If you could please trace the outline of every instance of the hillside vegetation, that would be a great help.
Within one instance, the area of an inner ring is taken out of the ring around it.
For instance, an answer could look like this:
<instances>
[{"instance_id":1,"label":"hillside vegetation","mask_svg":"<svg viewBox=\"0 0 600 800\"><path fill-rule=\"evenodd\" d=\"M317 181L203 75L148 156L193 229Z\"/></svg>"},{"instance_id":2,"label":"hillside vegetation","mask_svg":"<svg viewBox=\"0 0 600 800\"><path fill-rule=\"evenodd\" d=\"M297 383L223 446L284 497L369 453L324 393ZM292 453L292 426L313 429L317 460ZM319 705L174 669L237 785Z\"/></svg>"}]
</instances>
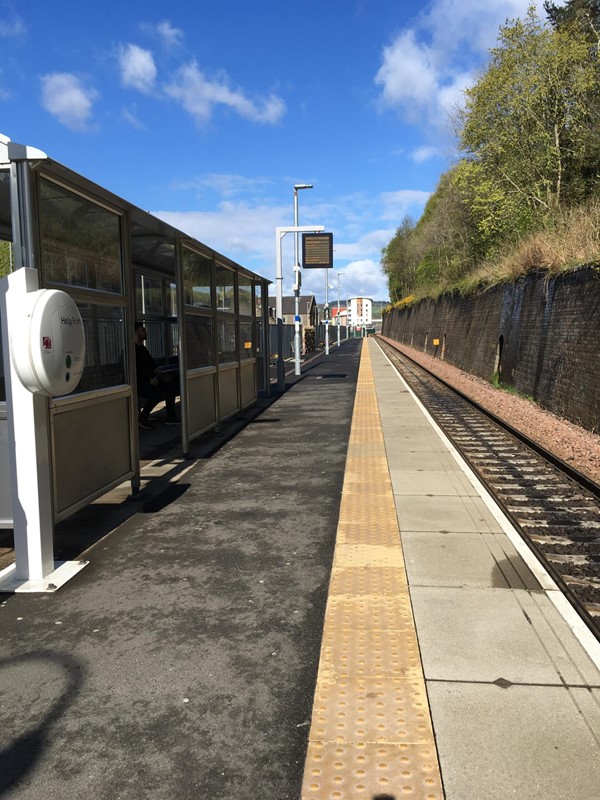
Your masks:
<instances>
[{"instance_id":1,"label":"hillside vegetation","mask_svg":"<svg viewBox=\"0 0 600 800\"><path fill-rule=\"evenodd\" d=\"M525 19L510 20L500 28L497 47L491 50L489 64L478 80L466 93L466 103L455 120L459 149L455 164L442 177L418 222L406 217L382 253L382 265L387 275L392 302L437 295L450 289L467 293L484 286L516 278L532 270L558 272L581 264L600 264L600 0L568 0L561 8L546 0L546 19L540 19L532 5Z\"/></svg>"}]
</instances>

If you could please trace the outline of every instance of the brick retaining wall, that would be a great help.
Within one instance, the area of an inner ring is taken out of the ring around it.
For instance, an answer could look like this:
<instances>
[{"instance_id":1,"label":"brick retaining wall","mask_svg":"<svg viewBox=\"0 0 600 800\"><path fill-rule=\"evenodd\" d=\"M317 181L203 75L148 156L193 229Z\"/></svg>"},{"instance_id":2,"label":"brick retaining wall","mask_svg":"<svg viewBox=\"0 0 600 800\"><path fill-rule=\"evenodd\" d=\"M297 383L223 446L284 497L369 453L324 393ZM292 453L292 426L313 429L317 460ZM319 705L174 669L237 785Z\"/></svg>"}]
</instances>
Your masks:
<instances>
[{"instance_id":1,"label":"brick retaining wall","mask_svg":"<svg viewBox=\"0 0 600 800\"><path fill-rule=\"evenodd\" d=\"M384 316L382 334L447 361L465 371L489 381L497 371L503 382L532 397L543 407L590 430L599 432L600 425L600 271L592 268L582 269L554 278L535 273L514 284L502 285L473 296L446 295L437 300L425 300L403 309L394 309Z\"/></svg>"}]
</instances>

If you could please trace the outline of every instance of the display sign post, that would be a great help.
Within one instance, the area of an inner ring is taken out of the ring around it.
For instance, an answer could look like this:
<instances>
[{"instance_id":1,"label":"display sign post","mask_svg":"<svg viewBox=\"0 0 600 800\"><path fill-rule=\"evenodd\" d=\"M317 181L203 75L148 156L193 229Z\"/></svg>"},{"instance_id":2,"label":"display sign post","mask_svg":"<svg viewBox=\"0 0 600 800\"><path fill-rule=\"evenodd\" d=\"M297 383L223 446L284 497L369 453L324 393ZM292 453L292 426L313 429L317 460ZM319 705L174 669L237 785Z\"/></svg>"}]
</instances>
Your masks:
<instances>
[{"instance_id":1,"label":"display sign post","mask_svg":"<svg viewBox=\"0 0 600 800\"><path fill-rule=\"evenodd\" d=\"M277 391L282 392L285 390L285 370L283 350L283 278L281 245L283 237L288 233L320 232L324 230L324 226L316 226L302 226L276 227L276 312L277 334Z\"/></svg>"}]
</instances>

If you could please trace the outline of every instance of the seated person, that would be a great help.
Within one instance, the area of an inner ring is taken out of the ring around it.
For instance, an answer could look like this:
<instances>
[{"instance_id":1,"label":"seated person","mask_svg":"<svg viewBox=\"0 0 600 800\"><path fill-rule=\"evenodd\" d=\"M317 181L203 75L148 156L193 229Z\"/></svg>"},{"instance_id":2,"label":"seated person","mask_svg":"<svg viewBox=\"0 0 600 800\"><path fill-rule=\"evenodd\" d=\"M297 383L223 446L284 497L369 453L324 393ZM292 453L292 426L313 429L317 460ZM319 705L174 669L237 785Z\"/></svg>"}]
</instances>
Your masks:
<instances>
[{"instance_id":1,"label":"seated person","mask_svg":"<svg viewBox=\"0 0 600 800\"><path fill-rule=\"evenodd\" d=\"M143 428L152 428L149 417L152 410L160 401L165 400L167 415L166 424L177 424L175 412L175 400L177 393L175 385L169 381L161 378L158 366L145 345L147 332L143 322L135 322L135 346L137 385L137 392L139 396L144 398L144 405L139 414L139 425Z\"/></svg>"}]
</instances>

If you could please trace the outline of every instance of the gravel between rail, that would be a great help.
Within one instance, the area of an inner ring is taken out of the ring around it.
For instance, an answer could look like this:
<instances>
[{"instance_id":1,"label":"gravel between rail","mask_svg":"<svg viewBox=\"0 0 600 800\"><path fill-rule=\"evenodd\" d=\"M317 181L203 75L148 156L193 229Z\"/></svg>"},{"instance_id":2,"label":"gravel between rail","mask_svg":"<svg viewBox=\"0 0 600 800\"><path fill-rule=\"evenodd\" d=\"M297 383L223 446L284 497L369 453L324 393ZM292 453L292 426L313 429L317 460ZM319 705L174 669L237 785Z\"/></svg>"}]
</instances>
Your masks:
<instances>
[{"instance_id":1,"label":"gravel between rail","mask_svg":"<svg viewBox=\"0 0 600 800\"><path fill-rule=\"evenodd\" d=\"M468 374L454 366L386 337L380 337L409 357L514 427L575 468L595 482L600 484L600 436L542 409L534 402L496 388L482 379Z\"/></svg>"}]
</instances>

